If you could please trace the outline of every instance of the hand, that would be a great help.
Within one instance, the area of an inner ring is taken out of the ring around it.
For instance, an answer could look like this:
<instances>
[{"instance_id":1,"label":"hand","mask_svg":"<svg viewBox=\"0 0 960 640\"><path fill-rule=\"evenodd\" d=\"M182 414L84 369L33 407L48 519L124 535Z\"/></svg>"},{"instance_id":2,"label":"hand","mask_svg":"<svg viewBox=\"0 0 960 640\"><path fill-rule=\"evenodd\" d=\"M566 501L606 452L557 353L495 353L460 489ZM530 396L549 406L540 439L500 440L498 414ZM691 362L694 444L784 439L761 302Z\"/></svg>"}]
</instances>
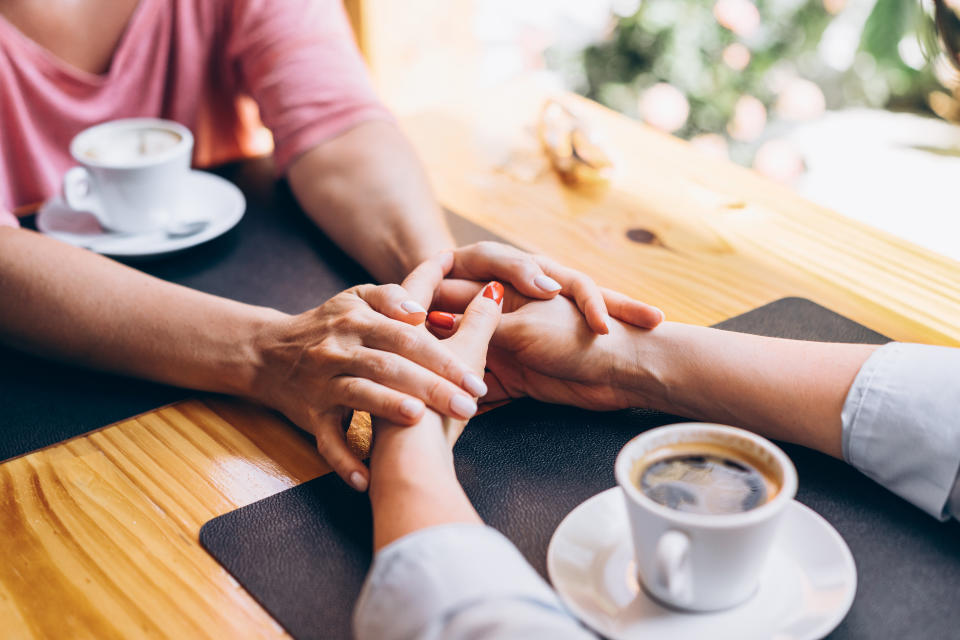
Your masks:
<instances>
[{"instance_id":1,"label":"hand","mask_svg":"<svg viewBox=\"0 0 960 640\"><path fill-rule=\"evenodd\" d=\"M488 351L488 344L500 320L504 291L504 287L499 283L494 281L483 285L481 290L475 292L459 322L457 330L448 332L446 337L439 343L458 360L463 362L479 375L483 374ZM448 443L452 447L466 423L466 418L455 420L444 419L443 426ZM406 440L421 438L413 434L404 434ZM409 431L421 431L420 427Z\"/></svg>"},{"instance_id":2,"label":"hand","mask_svg":"<svg viewBox=\"0 0 960 640\"><path fill-rule=\"evenodd\" d=\"M374 549L378 550L395 540L423 528L458 522L480 524L481 520L457 481L451 448L462 429L461 425L443 424L436 414L427 410L422 421L414 429L396 425L384 420L373 420L374 440L370 463L372 477L370 496L374 519ZM503 288L499 283L491 282L469 303L457 332L440 343L452 354L466 362L478 373L483 370L488 343L500 319L500 300Z\"/></svg>"},{"instance_id":3,"label":"hand","mask_svg":"<svg viewBox=\"0 0 960 640\"><path fill-rule=\"evenodd\" d=\"M493 279L509 283L518 294L527 300L549 300L561 293L575 302L592 331L598 334L606 334L609 330L608 312L618 319L642 328L653 328L663 320L664 314L658 309L597 285L585 274L563 266L546 257L529 254L512 247L494 242L481 242L437 255L421 264L404 281L403 286L420 305L430 308L434 301L437 282L442 277L461 279L480 282ZM467 290L469 299L477 290ZM385 310L390 317L401 318Z\"/></svg>"},{"instance_id":4,"label":"hand","mask_svg":"<svg viewBox=\"0 0 960 640\"><path fill-rule=\"evenodd\" d=\"M492 340L487 362L488 374L486 378L490 391L482 400L488 403L510 398L528 396L547 402L569 404L596 410L609 410L636 406L637 400L631 390L636 381L632 373L635 340L641 340L647 332L618 322L611 322L611 334L598 336L591 331L574 305L564 298L542 301L532 301L507 290L501 322ZM437 291L438 307L454 310L463 307L463 299L476 284L445 280ZM459 322L459 315L445 312L432 312L428 321L429 328L440 337L448 336ZM442 325L436 324L439 313L444 315Z\"/></svg>"},{"instance_id":5,"label":"hand","mask_svg":"<svg viewBox=\"0 0 960 640\"><path fill-rule=\"evenodd\" d=\"M424 403L440 414L468 420L476 411L475 398L487 393L474 357L464 362L421 326L410 326L423 321L426 314L422 307L409 305L410 295L399 285L362 285L343 292L309 312L275 321L260 335L257 351L261 367L253 397L282 412L293 422L316 436L318 449L337 474L359 491L368 485L368 470L346 446L345 429L353 410L362 410L400 425L416 424L424 414ZM393 320L379 313L387 308L406 321Z\"/></svg>"}]
</instances>

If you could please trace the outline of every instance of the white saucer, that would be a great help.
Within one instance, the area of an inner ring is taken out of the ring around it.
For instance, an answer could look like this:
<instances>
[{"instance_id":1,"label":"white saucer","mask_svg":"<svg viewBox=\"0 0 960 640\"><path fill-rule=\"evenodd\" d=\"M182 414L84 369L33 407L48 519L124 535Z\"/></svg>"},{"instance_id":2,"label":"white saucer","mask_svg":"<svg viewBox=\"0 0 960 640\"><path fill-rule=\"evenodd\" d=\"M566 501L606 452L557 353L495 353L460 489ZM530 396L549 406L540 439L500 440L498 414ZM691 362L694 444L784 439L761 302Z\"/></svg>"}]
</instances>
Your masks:
<instances>
[{"instance_id":1,"label":"white saucer","mask_svg":"<svg viewBox=\"0 0 960 640\"><path fill-rule=\"evenodd\" d=\"M235 226L243 216L246 206L245 197L234 184L214 174L193 170L185 180L184 187L190 195L184 200L187 204L177 217L180 222L209 221L206 225L190 235L170 236L162 231L139 234L118 233L103 228L93 215L69 209L59 196L50 199L39 210L36 221L39 231L56 239L109 256L125 258L153 257L182 250L204 243L225 233Z\"/></svg>"},{"instance_id":2,"label":"white saucer","mask_svg":"<svg viewBox=\"0 0 960 640\"><path fill-rule=\"evenodd\" d=\"M623 491L618 486L588 499L566 516L554 533L548 549L547 566L550 578L565 605L589 627L614 640L662 638L672 639L805 640L824 637L841 622L853 603L857 580L855 564L846 543L829 523L809 508L794 501L787 508L757 593L747 602L731 610L712 613L682 613L657 604L638 586Z\"/></svg>"}]
</instances>

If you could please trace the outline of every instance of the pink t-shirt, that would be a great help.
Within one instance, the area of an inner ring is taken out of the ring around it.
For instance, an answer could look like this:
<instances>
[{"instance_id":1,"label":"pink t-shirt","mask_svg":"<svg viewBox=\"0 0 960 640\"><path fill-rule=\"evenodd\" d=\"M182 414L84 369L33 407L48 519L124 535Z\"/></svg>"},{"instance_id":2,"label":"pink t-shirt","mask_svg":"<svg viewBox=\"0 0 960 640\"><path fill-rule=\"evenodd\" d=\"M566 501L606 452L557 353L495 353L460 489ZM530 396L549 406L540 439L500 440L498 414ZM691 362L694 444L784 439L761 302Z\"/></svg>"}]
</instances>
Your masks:
<instances>
[{"instance_id":1,"label":"pink t-shirt","mask_svg":"<svg viewBox=\"0 0 960 640\"><path fill-rule=\"evenodd\" d=\"M372 89L340 0L140 0L105 74L91 74L67 64L30 39L0 16L0 224L16 225L16 219L9 211L21 206L42 201L59 192L62 174L74 163L68 152L69 140L82 129L107 120L130 117L159 117L177 121L192 129L196 139L194 163L203 166L251 155L253 129L258 123L255 109L249 109L249 97L258 105L260 118L274 135L276 167L282 172L300 153L364 120L391 118Z\"/></svg>"}]
</instances>

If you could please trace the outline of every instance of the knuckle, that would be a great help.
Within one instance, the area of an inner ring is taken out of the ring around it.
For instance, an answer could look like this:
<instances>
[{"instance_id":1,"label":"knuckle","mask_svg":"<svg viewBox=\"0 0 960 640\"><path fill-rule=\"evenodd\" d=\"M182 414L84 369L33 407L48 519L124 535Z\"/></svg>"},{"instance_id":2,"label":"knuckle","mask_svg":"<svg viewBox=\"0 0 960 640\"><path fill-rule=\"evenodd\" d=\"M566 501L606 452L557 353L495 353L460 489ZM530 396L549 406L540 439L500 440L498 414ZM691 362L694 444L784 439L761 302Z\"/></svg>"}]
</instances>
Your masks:
<instances>
[{"instance_id":1,"label":"knuckle","mask_svg":"<svg viewBox=\"0 0 960 640\"><path fill-rule=\"evenodd\" d=\"M335 437L326 429L318 429L315 435L317 448L320 453L325 455L330 452L333 446L332 438Z\"/></svg>"},{"instance_id":2,"label":"knuckle","mask_svg":"<svg viewBox=\"0 0 960 640\"><path fill-rule=\"evenodd\" d=\"M383 296L388 299L398 299L407 295L406 290L401 285L394 283L382 285L381 284L380 291Z\"/></svg>"},{"instance_id":3,"label":"knuckle","mask_svg":"<svg viewBox=\"0 0 960 640\"><path fill-rule=\"evenodd\" d=\"M341 383L340 392L345 402L354 402L362 395L362 380L359 378L352 377L346 379Z\"/></svg>"},{"instance_id":4,"label":"knuckle","mask_svg":"<svg viewBox=\"0 0 960 640\"><path fill-rule=\"evenodd\" d=\"M438 407L445 407L447 398L452 395L450 388L450 384L446 381L436 376L432 376L432 379L428 383L426 389L426 396L430 403Z\"/></svg>"},{"instance_id":5,"label":"knuckle","mask_svg":"<svg viewBox=\"0 0 960 640\"><path fill-rule=\"evenodd\" d=\"M335 325L341 330L352 332L366 328L368 324L367 311L360 307L354 307L347 310L338 316L335 321Z\"/></svg>"},{"instance_id":6,"label":"knuckle","mask_svg":"<svg viewBox=\"0 0 960 640\"><path fill-rule=\"evenodd\" d=\"M371 362L371 371L374 378L382 380L389 379L395 379L399 373L397 364L392 358L386 357L378 357Z\"/></svg>"},{"instance_id":7,"label":"knuckle","mask_svg":"<svg viewBox=\"0 0 960 640\"><path fill-rule=\"evenodd\" d=\"M330 336L326 336L308 350L311 357L316 363L327 365L341 363L347 359L345 350L337 338Z\"/></svg>"},{"instance_id":8,"label":"knuckle","mask_svg":"<svg viewBox=\"0 0 960 640\"><path fill-rule=\"evenodd\" d=\"M488 240L483 240L472 245L478 252L486 254L492 254L498 252L501 246L499 243Z\"/></svg>"},{"instance_id":9,"label":"knuckle","mask_svg":"<svg viewBox=\"0 0 960 640\"><path fill-rule=\"evenodd\" d=\"M398 330L394 336L393 343L398 352L405 353L409 353L417 351L420 346L420 338L411 331L403 330Z\"/></svg>"}]
</instances>

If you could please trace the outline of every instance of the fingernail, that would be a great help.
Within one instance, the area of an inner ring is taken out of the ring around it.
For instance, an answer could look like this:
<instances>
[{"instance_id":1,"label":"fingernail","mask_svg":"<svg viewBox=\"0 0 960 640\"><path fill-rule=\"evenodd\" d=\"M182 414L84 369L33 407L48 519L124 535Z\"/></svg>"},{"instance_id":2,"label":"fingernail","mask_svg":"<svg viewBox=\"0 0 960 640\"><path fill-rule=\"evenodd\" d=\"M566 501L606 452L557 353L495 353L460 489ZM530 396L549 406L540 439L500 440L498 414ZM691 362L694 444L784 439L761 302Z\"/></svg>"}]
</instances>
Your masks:
<instances>
[{"instance_id":1,"label":"fingernail","mask_svg":"<svg viewBox=\"0 0 960 640\"><path fill-rule=\"evenodd\" d=\"M474 396L478 397L482 397L486 395L488 391L487 386L480 377L472 373L466 373L463 379L463 387Z\"/></svg>"},{"instance_id":2,"label":"fingernail","mask_svg":"<svg viewBox=\"0 0 960 640\"><path fill-rule=\"evenodd\" d=\"M503 285L495 281L490 281L484 288L482 293L483 297L491 299L497 304L501 304L504 294L504 290Z\"/></svg>"},{"instance_id":3,"label":"fingernail","mask_svg":"<svg viewBox=\"0 0 960 640\"><path fill-rule=\"evenodd\" d=\"M349 479L350 483L356 490L361 492L366 491L368 484L366 478L359 471L355 471L350 474Z\"/></svg>"},{"instance_id":4,"label":"fingernail","mask_svg":"<svg viewBox=\"0 0 960 640\"><path fill-rule=\"evenodd\" d=\"M408 313L414 314L419 313L426 313L426 309L418 303L412 300L407 300L409 301L405 301L400 305L401 309Z\"/></svg>"},{"instance_id":5,"label":"fingernail","mask_svg":"<svg viewBox=\"0 0 960 640\"><path fill-rule=\"evenodd\" d=\"M663 322L665 319L665 315L663 311L661 309L654 307L653 309L658 313L660 317L659 322Z\"/></svg>"},{"instance_id":6,"label":"fingernail","mask_svg":"<svg viewBox=\"0 0 960 640\"><path fill-rule=\"evenodd\" d=\"M560 284L549 276L543 275L539 275L534 278L534 284L540 289L549 293L556 292L562 288Z\"/></svg>"},{"instance_id":7,"label":"fingernail","mask_svg":"<svg viewBox=\"0 0 960 640\"><path fill-rule=\"evenodd\" d=\"M606 334L610 334L610 321L608 316L606 316L602 318L601 322Z\"/></svg>"},{"instance_id":8,"label":"fingernail","mask_svg":"<svg viewBox=\"0 0 960 640\"><path fill-rule=\"evenodd\" d=\"M450 402L450 409L461 418L470 418L477 412L477 404L470 398L464 395L455 395Z\"/></svg>"},{"instance_id":9,"label":"fingernail","mask_svg":"<svg viewBox=\"0 0 960 640\"><path fill-rule=\"evenodd\" d=\"M400 409L400 413L409 418L417 418L422 412L423 407L421 403L411 398L406 398L401 402Z\"/></svg>"},{"instance_id":10,"label":"fingernail","mask_svg":"<svg viewBox=\"0 0 960 640\"><path fill-rule=\"evenodd\" d=\"M427 322L441 329L453 329L455 322L455 317L451 313L436 311L428 313Z\"/></svg>"}]
</instances>

